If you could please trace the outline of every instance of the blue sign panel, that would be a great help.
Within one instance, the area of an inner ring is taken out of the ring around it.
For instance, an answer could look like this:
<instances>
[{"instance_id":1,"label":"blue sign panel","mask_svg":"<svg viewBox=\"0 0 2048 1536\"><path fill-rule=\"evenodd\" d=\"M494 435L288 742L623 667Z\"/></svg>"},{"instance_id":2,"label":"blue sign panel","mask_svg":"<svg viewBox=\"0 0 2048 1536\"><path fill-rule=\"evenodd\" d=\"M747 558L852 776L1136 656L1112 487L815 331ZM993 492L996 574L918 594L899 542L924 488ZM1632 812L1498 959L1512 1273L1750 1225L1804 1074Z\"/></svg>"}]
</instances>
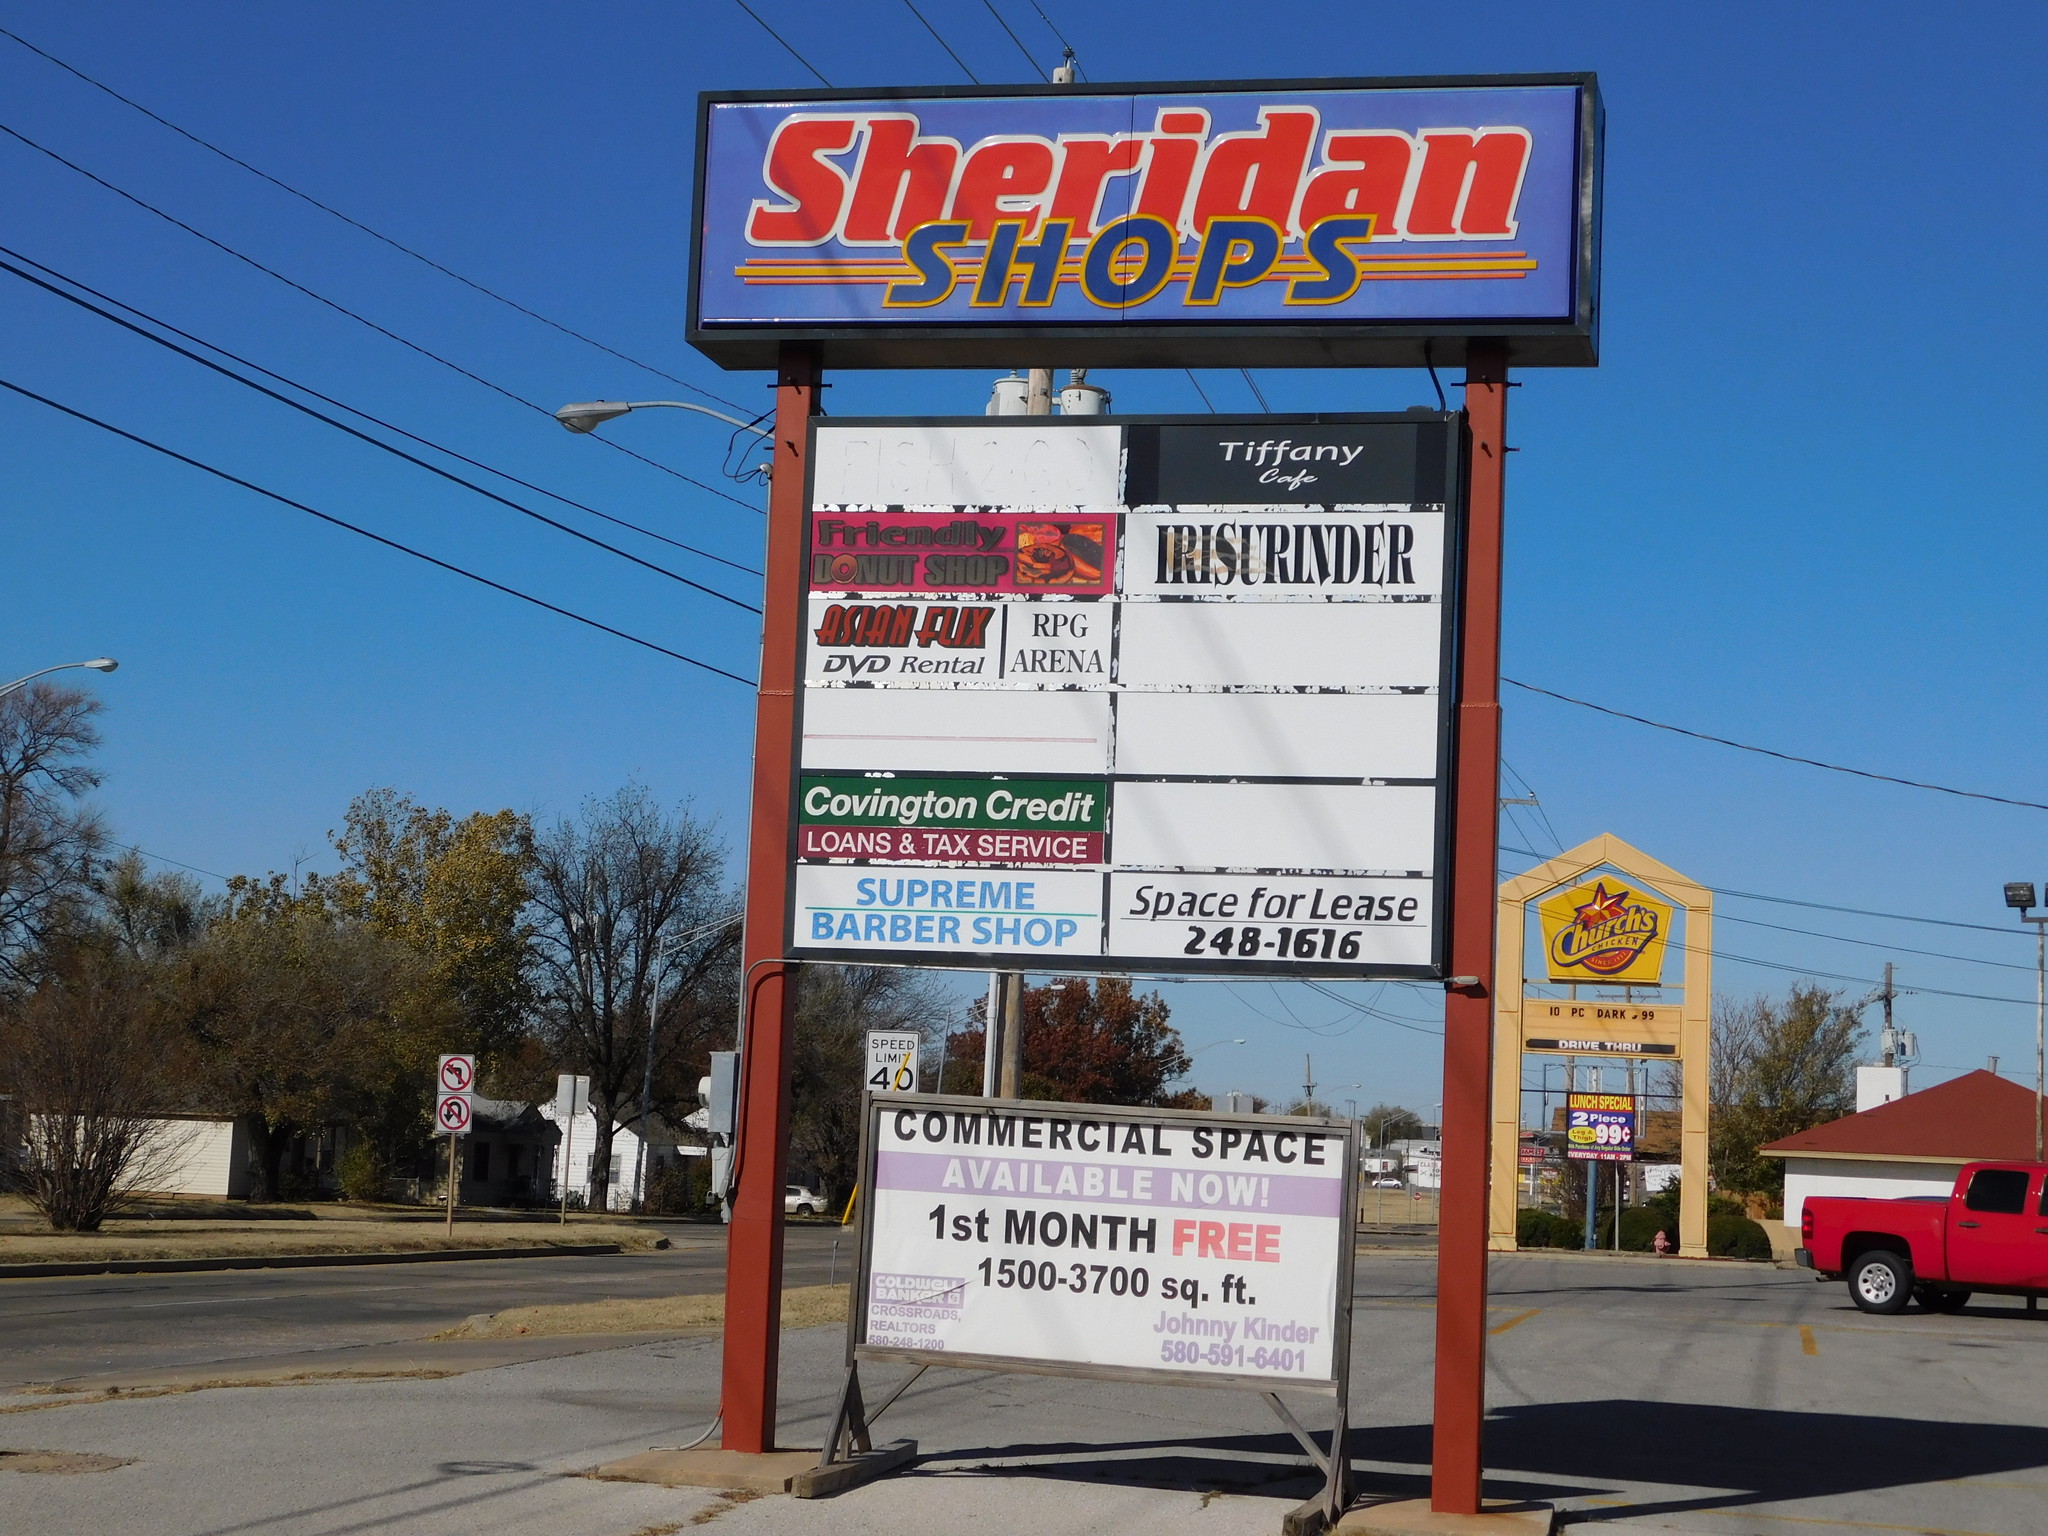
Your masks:
<instances>
[{"instance_id":1,"label":"blue sign panel","mask_svg":"<svg viewBox=\"0 0 2048 1536\"><path fill-rule=\"evenodd\" d=\"M837 366L1004 364L1408 364L1458 361L1466 337L1502 337L1522 363L1584 365L1596 361L1598 96L1591 76L1371 83L1311 82L1202 86L703 98L690 340L725 366L766 366L783 340L817 343Z\"/></svg>"}]
</instances>

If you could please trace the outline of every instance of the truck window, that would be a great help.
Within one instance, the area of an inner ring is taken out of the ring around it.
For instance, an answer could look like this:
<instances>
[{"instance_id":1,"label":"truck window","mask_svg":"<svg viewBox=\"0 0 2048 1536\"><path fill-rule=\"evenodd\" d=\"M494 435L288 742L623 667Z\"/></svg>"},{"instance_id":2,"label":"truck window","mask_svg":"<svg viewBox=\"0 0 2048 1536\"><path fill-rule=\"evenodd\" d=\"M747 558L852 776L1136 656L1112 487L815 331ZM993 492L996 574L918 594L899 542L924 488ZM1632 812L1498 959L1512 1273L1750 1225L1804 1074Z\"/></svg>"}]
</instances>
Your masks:
<instances>
[{"instance_id":1,"label":"truck window","mask_svg":"<svg viewBox=\"0 0 2048 1536\"><path fill-rule=\"evenodd\" d=\"M1983 1169L1973 1176L1965 1200L1966 1207L1974 1211L2015 1214L2023 1213L2029 1177L2027 1171L2015 1169Z\"/></svg>"}]
</instances>

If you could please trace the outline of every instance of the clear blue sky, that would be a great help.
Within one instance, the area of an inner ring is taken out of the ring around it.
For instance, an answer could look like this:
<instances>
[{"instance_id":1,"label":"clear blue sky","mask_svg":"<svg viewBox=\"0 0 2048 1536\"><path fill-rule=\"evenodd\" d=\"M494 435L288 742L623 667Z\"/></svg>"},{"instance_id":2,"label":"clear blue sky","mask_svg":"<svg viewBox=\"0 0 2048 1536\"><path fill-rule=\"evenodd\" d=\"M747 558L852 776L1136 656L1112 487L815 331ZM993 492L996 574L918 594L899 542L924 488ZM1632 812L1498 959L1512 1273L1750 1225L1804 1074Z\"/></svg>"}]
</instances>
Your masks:
<instances>
[{"instance_id":1,"label":"clear blue sky","mask_svg":"<svg viewBox=\"0 0 2048 1536\"><path fill-rule=\"evenodd\" d=\"M1695 728L1904 776L2044 801L2042 399L2045 109L2036 78L2048 27L2039 6L1377 7L1039 0L1096 80L1597 69L1607 105L1604 360L1599 370L1525 374L1512 404L1507 664L1511 676ZM119 838L213 872L331 865L324 838L353 793L387 783L459 811L508 805L549 818L632 777L741 833L751 714L746 690L422 566L11 397L0 399L7 581L1 671L109 652L105 806ZM766 404L765 376L718 373L681 336L694 93L814 83L732 0L655 4L186 4L0 7L0 23L199 134L483 283L752 410ZM1544 853L1606 829L1714 886L2004 926L2001 881L2048 878L2048 815L1888 787L1705 746L1509 691L1506 755L1548 814L1514 811L1504 841ZM2 137L6 244L198 334L502 468L745 565L758 563L761 516L590 442L360 326ZM0 274L1 375L390 536L735 672L751 673L759 637L752 616L572 542L270 404ZM533 403L664 394L675 386L485 300L202 151L1 38L0 122ZM1168 987L1190 1042L1247 1036L1202 1055L1198 1083L1286 1095L1307 1049L1334 1097L1434 1102L1440 1042L1288 987ZM1832 937L1723 922L1721 991L1781 990L1791 975L1728 956L1865 979L1895 958L1902 984L2032 1000L2025 939L1728 899L1721 912ZM755 0L756 8L837 85L960 83L964 76L899 0ZM2031 1069L2032 1008L1922 994L1902 1005L1935 1079L1999 1053L2013 1072ZM829 400L838 413L979 410L983 374L841 374ZM1260 374L1276 409L1393 409L1432 398L1421 374ZM716 486L724 429L673 412L615 424L610 437ZM984 81L1026 79L1025 60L979 0L923 0L922 8ZM1103 374L1125 411L1201 410L1184 375ZM746 597L751 577L615 529L634 553ZM996 0L1041 67L1058 51L1028 0ZM1427 1030L1441 1006L1426 989L1358 992ZM1256 408L1242 378L1216 371L1203 384L1223 410Z\"/></svg>"}]
</instances>

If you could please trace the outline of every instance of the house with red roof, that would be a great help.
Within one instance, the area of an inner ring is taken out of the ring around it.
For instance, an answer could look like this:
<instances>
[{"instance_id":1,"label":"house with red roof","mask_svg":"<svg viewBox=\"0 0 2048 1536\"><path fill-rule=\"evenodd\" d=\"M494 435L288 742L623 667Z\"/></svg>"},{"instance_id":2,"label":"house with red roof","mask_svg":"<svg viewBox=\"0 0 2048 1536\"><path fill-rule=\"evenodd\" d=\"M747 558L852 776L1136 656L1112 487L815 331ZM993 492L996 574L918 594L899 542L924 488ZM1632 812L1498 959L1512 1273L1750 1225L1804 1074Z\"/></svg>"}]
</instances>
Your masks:
<instances>
[{"instance_id":1,"label":"house with red roof","mask_svg":"<svg viewBox=\"0 0 2048 1536\"><path fill-rule=\"evenodd\" d=\"M1892 1198L1950 1194L1959 1167L1979 1160L2029 1160L2035 1157L2036 1094L2027 1087L1984 1069L1781 1139L1760 1149L1764 1155L1785 1159L1784 1223L1797 1231L1806 1197L1828 1195Z\"/></svg>"}]
</instances>

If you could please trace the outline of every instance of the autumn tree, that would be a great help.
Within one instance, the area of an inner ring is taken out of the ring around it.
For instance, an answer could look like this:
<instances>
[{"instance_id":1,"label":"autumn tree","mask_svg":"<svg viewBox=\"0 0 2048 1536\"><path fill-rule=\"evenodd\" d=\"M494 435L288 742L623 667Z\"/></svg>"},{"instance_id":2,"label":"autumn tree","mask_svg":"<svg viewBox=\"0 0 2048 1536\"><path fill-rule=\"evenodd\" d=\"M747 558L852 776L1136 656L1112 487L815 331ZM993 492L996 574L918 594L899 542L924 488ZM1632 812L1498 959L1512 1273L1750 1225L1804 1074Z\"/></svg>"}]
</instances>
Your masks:
<instances>
[{"instance_id":1,"label":"autumn tree","mask_svg":"<svg viewBox=\"0 0 2048 1536\"><path fill-rule=\"evenodd\" d=\"M495 1066L517 1043L530 999L528 907L532 833L527 818L509 810L455 817L445 809L428 809L393 788L376 788L357 797L348 808L342 829L329 835L344 864L338 876L308 883L342 918L363 922L424 960L437 986L445 987L458 1002L467 1032L462 1045Z\"/></svg>"},{"instance_id":2,"label":"autumn tree","mask_svg":"<svg viewBox=\"0 0 2048 1536\"><path fill-rule=\"evenodd\" d=\"M210 1107L237 1116L249 1134L258 1173L252 1199L277 1199L283 1192L283 1158L292 1141L341 1119L382 1140L388 1156L424 1139L435 1057L458 1046L463 1027L460 1007L451 990L438 984L431 962L367 922L340 915L317 890L293 891L283 875L263 881L241 877L231 880L225 910L185 957L178 1006L192 1045L196 1090Z\"/></svg>"},{"instance_id":3,"label":"autumn tree","mask_svg":"<svg viewBox=\"0 0 2048 1536\"><path fill-rule=\"evenodd\" d=\"M1156 992L1138 996L1127 978L1069 978L1024 987L1020 1001L1024 1097L1044 1100L1154 1107L1207 1107L1208 1099L1192 1090L1169 1092L1169 1085L1189 1074L1192 1062L1169 1018L1169 1006ZM968 1027L948 1040L948 1091L979 1093L985 1034L986 999L971 1004Z\"/></svg>"},{"instance_id":4,"label":"autumn tree","mask_svg":"<svg viewBox=\"0 0 2048 1536\"><path fill-rule=\"evenodd\" d=\"M83 920L95 862L105 841L100 819L82 800L101 780L100 772L86 760L101 742L95 720L104 706L92 693L38 682L0 697L0 987L23 988L35 985L67 927Z\"/></svg>"},{"instance_id":5,"label":"autumn tree","mask_svg":"<svg viewBox=\"0 0 2048 1536\"><path fill-rule=\"evenodd\" d=\"M1758 996L1741 1001L1715 998L1710 1081L1710 1167L1721 1188L1738 1192L1782 1192L1784 1161L1760 1156L1758 1149L1773 1141L1853 1112L1855 1105L1854 1064L1864 1039L1860 1016L1837 1002L1838 993L1804 980L1795 982L1784 1001Z\"/></svg>"},{"instance_id":6,"label":"autumn tree","mask_svg":"<svg viewBox=\"0 0 2048 1536\"><path fill-rule=\"evenodd\" d=\"M711 829L685 806L669 814L640 786L630 785L530 839L531 922L536 1018L558 1061L591 1079L590 1102L598 1130L591 1165L591 1203L607 1209L614 1126L624 1113L637 1113L653 1035L652 1070L657 1081L674 1080L680 1062L701 1060L712 1032L730 1030L739 939L738 896L723 884L723 852ZM662 1001L650 1032L649 1010L658 990Z\"/></svg>"},{"instance_id":7,"label":"autumn tree","mask_svg":"<svg viewBox=\"0 0 2048 1536\"><path fill-rule=\"evenodd\" d=\"M1380 1147L1397 1140L1418 1139L1426 1133L1424 1123L1412 1110L1386 1103L1376 1103L1358 1119L1370 1145Z\"/></svg>"}]
</instances>

